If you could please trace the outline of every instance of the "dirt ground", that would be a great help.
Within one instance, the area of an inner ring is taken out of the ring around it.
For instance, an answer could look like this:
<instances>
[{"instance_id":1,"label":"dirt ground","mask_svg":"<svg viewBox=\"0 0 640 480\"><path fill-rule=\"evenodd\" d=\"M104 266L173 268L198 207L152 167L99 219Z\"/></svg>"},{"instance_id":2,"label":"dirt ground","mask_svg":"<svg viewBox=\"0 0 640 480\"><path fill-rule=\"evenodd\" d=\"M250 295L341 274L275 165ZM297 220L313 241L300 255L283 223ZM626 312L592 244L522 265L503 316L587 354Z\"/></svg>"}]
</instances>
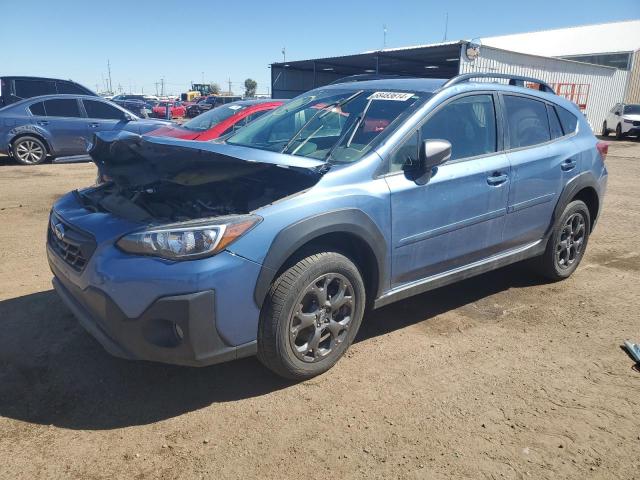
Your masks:
<instances>
[{"instance_id":1,"label":"dirt ground","mask_svg":"<svg viewBox=\"0 0 640 480\"><path fill-rule=\"evenodd\" d=\"M77 323L52 290L44 245L47 215L53 200L67 191L91 183L96 172L91 164L20 167L0 158L0 364L0 479L68 478L81 479L151 478L184 479L378 478L425 479L463 478L602 479L640 479L640 374L620 346L627 337L640 342L640 141L611 142L609 187L604 210L584 260L575 275L563 283L547 284L516 265L392 305L367 315L356 343L333 370L311 381L295 384L276 378L252 358L198 370L111 358Z\"/></svg>"}]
</instances>

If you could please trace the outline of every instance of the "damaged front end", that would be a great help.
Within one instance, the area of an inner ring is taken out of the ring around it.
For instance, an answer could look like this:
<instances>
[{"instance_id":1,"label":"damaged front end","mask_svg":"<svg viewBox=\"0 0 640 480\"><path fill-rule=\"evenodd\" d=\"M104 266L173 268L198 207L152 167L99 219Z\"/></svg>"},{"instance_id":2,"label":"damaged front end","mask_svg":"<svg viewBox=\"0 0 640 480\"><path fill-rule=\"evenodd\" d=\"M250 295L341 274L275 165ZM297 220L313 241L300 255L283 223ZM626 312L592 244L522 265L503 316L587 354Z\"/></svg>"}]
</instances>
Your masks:
<instances>
[{"instance_id":1,"label":"damaged front end","mask_svg":"<svg viewBox=\"0 0 640 480\"><path fill-rule=\"evenodd\" d=\"M125 132L106 132L97 135L89 152L99 171L99 177L107 181L98 186L77 192L77 197L86 209L96 212L107 212L121 218L141 224L142 229L118 240L119 248L131 253L158 256L169 260L192 259L214 254L258 224L261 218L252 211L281 199L305 190L316 184L329 167L324 162L243 147L154 137L143 137Z\"/></svg>"},{"instance_id":2,"label":"damaged front end","mask_svg":"<svg viewBox=\"0 0 640 480\"><path fill-rule=\"evenodd\" d=\"M219 144L140 136L125 132L106 132L97 135L89 152L99 171L99 178L109 180L99 187L83 191L81 195L87 208L109 212L126 219L144 223L175 222L225 215L244 214L315 185L328 168L326 163L309 159L241 147L235 147Z\"/></svg>"}]
</instances>

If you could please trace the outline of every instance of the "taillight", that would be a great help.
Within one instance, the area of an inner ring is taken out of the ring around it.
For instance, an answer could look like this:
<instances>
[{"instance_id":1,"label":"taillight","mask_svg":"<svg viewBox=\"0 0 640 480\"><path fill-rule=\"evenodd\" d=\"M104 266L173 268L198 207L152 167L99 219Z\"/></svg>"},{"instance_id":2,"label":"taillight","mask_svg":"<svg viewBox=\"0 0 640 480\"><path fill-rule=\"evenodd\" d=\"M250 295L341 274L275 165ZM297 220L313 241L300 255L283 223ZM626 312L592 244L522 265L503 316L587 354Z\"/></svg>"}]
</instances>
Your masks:
<instances>
[{"instance_id":1,"label":"taillight","mask_svg":"<svg viewBox=\"0 0 640 480\"><path fill-rule=\"evenodd\" d=\"M598 141L596 145L596 147L603 161L605 161L607 156L609 147L609 143L607 142L602 141Z\"/></svg>"}]
</instances>

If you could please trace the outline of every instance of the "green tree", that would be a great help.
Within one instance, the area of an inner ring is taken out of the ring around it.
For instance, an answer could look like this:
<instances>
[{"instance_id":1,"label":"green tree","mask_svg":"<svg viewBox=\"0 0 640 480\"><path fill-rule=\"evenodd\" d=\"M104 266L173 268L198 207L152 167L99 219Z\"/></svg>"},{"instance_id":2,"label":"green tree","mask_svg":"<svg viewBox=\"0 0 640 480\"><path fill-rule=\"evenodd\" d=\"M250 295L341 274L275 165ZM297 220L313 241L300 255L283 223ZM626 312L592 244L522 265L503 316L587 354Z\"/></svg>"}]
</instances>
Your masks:
<instances>
[{"instance_id":1,"label":"green tree","mask_svg":"<svg viewBox=\"0 0 640 480\"><path fill-rule=\"evenodd\" d=\"M211 82L210 84L211 94L218 95L219 95L221 90L220 85L214 82Z\"/></svg>"},{"instance_id":2,"label":"green tree","mask_svg":"<svg viewBox=\"0 0 640 480\"><path fill-rule=\"evenodd\" d=\"M245 92L245 97L254 97L256 93L256 90L258 85L256 81L250 78L249 78L244 81Z\"/></svg>"}]
</instances>

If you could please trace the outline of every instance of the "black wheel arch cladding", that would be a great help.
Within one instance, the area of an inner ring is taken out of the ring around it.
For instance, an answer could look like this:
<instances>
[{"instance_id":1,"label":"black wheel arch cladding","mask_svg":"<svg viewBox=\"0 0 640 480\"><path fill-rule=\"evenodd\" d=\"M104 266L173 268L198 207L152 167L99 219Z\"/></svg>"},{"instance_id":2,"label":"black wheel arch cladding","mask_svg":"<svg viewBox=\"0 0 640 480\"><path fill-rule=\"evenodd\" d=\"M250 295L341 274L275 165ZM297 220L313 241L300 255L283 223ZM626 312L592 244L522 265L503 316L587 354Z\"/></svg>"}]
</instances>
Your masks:
<instances>
[{"instance_id":1,"label":"black wheel arch cladding","mask_svg":"<svg viewBox=\"0 0 640 480\"><path fill-rule=\"evenodd\" d=\"M387 243L382 233L370 217L364 212L358 209L341 209L310 216L287 227L278 233L271 244L260 271L254 292L254 299L257 306L261 308L272 282L281 268L289 258L306 245L324 235L335 233L343 233L355 236L368 245L375 257L378 279L386 278L385 265ZM382 283L378 282L377 291L373 293L375 297L379 296Z\"/></svg>"},{"instance_id":2,"label":"black wheel arch cladding","mask_svg":"<svg viewBox=\"0 0 640 480\"><path fill-rule=\"evenodd\" d=\"M548 228L546 236L548 238L551 234L556 221L561 217L567 205L581 192L586 189L592 189L595 193L597 205L590 206L586 201L590 216L594 207L597 214L600 210L600 200L598 192L597 182L592 172L588 171L577 175L566 184L561 194L554 210L553 217ZM593 230L597 218L590 218L590 229Z\"/></svg>"}]
</instances>

